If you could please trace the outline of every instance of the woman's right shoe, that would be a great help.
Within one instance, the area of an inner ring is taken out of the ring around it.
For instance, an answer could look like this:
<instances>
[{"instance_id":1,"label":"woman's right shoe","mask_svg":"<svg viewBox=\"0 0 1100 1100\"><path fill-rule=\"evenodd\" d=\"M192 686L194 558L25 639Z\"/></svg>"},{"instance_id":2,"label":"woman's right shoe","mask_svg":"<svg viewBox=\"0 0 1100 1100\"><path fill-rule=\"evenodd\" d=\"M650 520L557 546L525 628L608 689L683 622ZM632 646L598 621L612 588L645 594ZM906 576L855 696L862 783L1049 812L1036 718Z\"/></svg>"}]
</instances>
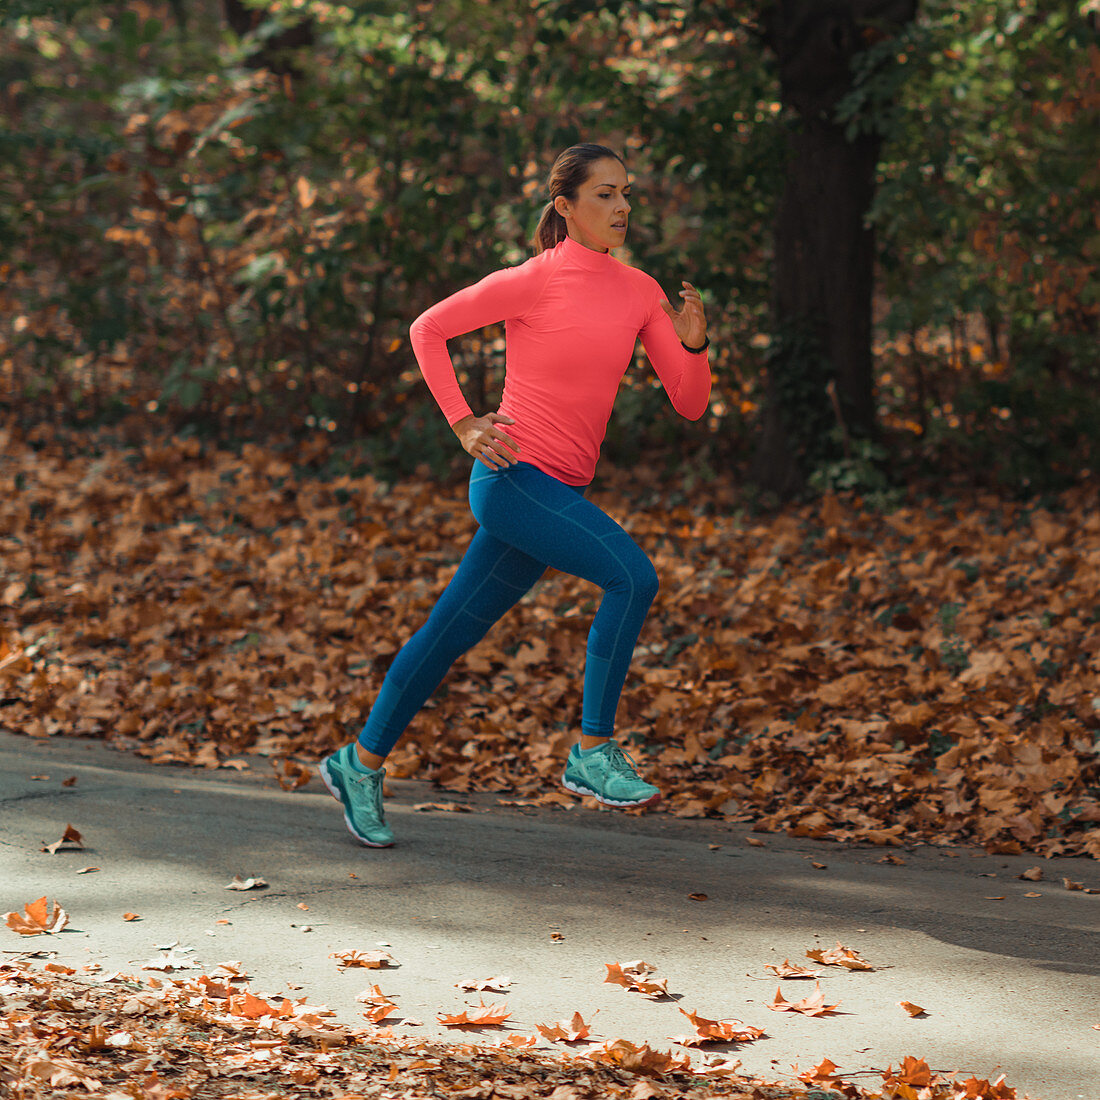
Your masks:
<instances>
[{"instance_id":1,"label":"woman's right shoe","mask_svg":"<svg viewBox=\"0 0 1100 1100\"><path fill-rule=\"evenodd\" d=\"M589 753L582 754L577 744L571 748L561 782L565 788L577 794L594 796L602 804L618 808L631 808L653 804L661 798L661 790L640 778L630 757L615 740L611 739Z\"/></svg>"},{"instance_id":2,"label":"woman's right shoe","mask_svg":"<svg viewBox=\"0 0 1100 1100\"><path fill-rule=\"evenodd\" d=\"M324 759L319 766L319 773L328 790L343 804L345 822L349 831L363 845L379 848L392 846L394 842L393 833L386 824L383 806L383 780L386 773L384 767L376 771L365 772L354 766L351 757L356 751L354 741Z\"/></svg>"}]
</instances>

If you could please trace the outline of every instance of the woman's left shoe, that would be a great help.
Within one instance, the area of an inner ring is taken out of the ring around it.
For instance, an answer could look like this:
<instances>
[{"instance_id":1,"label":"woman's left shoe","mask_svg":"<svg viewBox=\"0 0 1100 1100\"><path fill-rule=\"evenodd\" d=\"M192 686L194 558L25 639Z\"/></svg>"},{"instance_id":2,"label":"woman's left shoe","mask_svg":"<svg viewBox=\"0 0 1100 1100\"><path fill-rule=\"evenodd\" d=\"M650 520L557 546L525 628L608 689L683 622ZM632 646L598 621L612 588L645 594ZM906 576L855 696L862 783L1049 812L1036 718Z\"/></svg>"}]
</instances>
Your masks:
<instances>
[{"instance_id":1,"label":"woman's left shoe","mask_svg":"<svg viewBox=\"0 0 1100 1100\"><path fill-rule=\"evenodd\" d=\"M615 740L610 739L594 750L582 756L578 744L571 748L561 782L565 788L577 794L593 796L602 804L618 808L627 808L645 806L655 803L662 797L657 787L641 779L630 757Z\"/></svg>"},{"instance_id":2,"label":"woman's left shoe","mask_svg":"<svg viewBox=\"0 0 1100 1100\"><path fill-rule=\"evenodd\" d=\"M351 755L355 753L355 743L350 743L323 760L319 767L320 776L328 789L343 805L345 822L349 831L362 845L379 848L392 846L394 842L393 833L386 824L383 806L383 783L385 768L365 773L353 765Z\"/></svg>"}]
</instances>

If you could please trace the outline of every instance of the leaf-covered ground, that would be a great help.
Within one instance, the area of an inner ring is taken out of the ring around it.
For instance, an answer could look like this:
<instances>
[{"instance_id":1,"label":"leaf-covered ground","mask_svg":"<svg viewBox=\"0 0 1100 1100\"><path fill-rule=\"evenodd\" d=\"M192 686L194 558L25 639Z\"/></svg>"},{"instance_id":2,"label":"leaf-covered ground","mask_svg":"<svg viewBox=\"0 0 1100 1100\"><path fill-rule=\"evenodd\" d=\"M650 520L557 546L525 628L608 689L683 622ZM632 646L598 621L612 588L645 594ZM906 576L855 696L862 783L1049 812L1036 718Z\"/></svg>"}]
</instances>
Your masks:
<instances>
[{"instance_id":1,"label":"leaf-covered ground","mask_svg":"<svg viewBox=\"0 0 1100 1100\"><path fill-rule=\"evenodd\" d=\"M769 831L881 844L977 842L992 851L1100 855L1100 513L1088 485L1042 504L963 495L918 501L885 515L838 497L761 516L746 511L732 482L688 485L652 469L606 470L590 495L626 526L654 559L663 585L645 628L619 712L619 732L666 795L660 810L687 817L718 814ZM179 438L78 454L44 428L28 439L8 429L0 439L0 724L31 736L68 735L103 738L152 758L211 767L274 758L281 781L357 732L396 650L426 616L474 530L462 486L442 487L429 477L388 486L368 476L319 477L307 472L328 457L324 438L291 449L245 445L239 454ZM583 581L551 573L455 669L390 759L394 774L432 779L448 790L487 790L544 803L573 804L557 783L566 749L578 732L584 642L599 592Z\"/></svg>"},{"instance_id":2,"label":"leaf-covered ground","mask_svg":"<svg viewBox=\"0 0 1100 1100\"><path fill-rule=\"evenodd\" d=\"M348 1100L449 1097L465 1100L583 1099L644 1100L675 1096L687 1100L807 1100L836 1095L852 1100L1014 1100L1018 1092L1005 1081L938 1074L924 1060L910 1056L879 1074L869 1090L841 1078L828 1058L808 1071L790 1073L790 1084L767 1084L736 1075L737 1058L720 1055L704 1064L690 1054L614 1040L588 1051L555 1055L529 1049L536 1039L514 1033L489 1038L480 1027L477 1043L450 1044L394 1037L378 1027L351 1028L334 1021L330 1011L307 1000L259 996L230 974L177 978L84 973L51 961L37 967L27 956L0 962L0 1093L18 1100L49 1100L93 1096L106 1100L187 1100L192 1097L258 1100L302 1096Z\"/></svg>"}]
</instances>

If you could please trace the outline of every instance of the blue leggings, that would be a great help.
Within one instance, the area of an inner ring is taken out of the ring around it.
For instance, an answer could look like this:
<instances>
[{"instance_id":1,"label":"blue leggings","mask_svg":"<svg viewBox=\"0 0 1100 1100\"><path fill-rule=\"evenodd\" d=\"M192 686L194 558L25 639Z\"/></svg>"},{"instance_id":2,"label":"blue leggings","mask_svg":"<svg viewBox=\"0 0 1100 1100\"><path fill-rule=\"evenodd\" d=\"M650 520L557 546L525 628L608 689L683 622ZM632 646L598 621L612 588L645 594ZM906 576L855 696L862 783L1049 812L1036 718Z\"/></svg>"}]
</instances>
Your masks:
<instances>
[{"instance_id":1,"label":"blue leggings","mask_svg":"<svg viewBox=\"0 0 1100 1100\"><path fill-rule=\"evenodd\" d=\"M583 693L582 732L599 737L612 735L618 701L640 629L658 588L657 575L648 557L619 525L584 496L584 488L574 488L524 462L494 472L478 462L471 473L469 495L471 509L480 526L454 576L425 623L396 655L358 740L363 749L385 757L411 720L441 681L453 662L476 643L540 578L547 566L590 580L605 591L588 636Z\"/></svg>"}]
</instances>

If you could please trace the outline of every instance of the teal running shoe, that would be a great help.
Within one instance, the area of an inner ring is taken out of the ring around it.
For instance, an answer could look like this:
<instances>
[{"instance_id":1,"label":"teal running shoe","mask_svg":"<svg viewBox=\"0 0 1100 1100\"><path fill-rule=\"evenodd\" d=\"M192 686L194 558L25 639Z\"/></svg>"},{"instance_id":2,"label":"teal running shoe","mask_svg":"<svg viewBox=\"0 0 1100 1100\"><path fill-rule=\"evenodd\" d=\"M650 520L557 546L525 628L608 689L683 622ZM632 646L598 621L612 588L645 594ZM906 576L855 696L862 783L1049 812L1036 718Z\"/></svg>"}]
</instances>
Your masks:
<instances>
[{"instance_id":1,"label":"teal running shoe","mask_svg":"<svg viewBox=\"0 0 1100 1100\"><path fill-rule=\"evenodd\" d=\"M386 769L366 773L353 766L351 755L355 753L355 745L353 741L324 759L319 766L319 774L328 789L344 806L344 819L348 829L363 845L376 848L389 847L394 844L394 835L385 822L383 806L383 781Z\"/></svg>"},{"instance_id":2,"label":"teal running shoe","mask_svg":"<svg viewBox=\"0 0 1100 1100\"><path fill-rule=\"evenodd\" d=\"M645 806L656 802L662 797L659 789L641 779L631 758L614 739L609 740L585 756L580 755L579 744L571 748L561 782L565 788L577 794L593 796L602 804L621 808Z\"/></svg>"}]
</instances>

